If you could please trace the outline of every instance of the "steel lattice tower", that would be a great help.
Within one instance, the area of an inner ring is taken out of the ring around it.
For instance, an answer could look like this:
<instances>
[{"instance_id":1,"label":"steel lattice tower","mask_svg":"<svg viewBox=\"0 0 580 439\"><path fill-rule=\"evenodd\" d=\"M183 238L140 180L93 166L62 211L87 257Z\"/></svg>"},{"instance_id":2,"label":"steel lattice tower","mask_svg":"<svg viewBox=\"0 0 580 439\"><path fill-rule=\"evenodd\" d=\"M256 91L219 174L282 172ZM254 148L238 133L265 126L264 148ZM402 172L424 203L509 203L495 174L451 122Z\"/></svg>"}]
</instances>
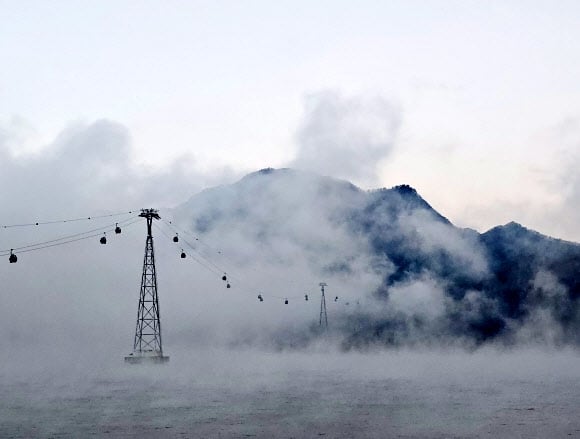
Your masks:
<instances>
[{"instance_id":1,"label":"steel lattice tower","mask_svg":"<svg viewBox=\"0 0 580 439\"><path fill-rule=\"evenodd\" d=\"M136 327L134 341L133 352L129 356L125 357L125 361L131 363L139 363L147 361L154 362L165 362L169 360L169 356L163 356L159 305L152 230L152 225L153 219L157 220L161 219L156 209L142 209L139 216L146 218L147 224L147 235L145 249Z\"/></svg>"},{"instance_id":2,"label":"steel lattice tower","mask_svg":"<svg viewBox=\"0 0 580 439\"><path fill-rule=\"evenodd\" d=\"M321 287L321 302L320 311L319 326L322 327L324 321L324 329L328 329L328 323L326 306L325 297L325 289L326 283L323 282L318 285Z\"/></svg>"}]
</instances>

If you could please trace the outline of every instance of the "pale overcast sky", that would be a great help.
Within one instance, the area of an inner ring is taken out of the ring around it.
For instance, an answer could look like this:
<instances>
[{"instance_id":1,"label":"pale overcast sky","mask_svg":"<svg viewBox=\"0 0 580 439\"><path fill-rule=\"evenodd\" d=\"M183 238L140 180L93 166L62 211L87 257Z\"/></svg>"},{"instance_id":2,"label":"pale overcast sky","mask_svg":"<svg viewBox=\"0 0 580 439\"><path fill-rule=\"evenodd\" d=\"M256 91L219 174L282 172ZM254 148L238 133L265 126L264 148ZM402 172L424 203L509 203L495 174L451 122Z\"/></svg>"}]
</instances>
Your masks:
<instances>
[{"instance_id":1,"label":"pale overcast sky","mask_svg":"<svg viewBox=\"0 0 580 439\"><path fill-rule=\"evenodd\" d=\"M194 173L222 175L226 167L235 175L269 166L311 166L367 188L409 183L454 224L481 230L513 220L547 234L580 241L580 32L580 1L416 1L121 1L0 1L0 136L15 157L43 153L69 124L107 119L127 128L131 141L131 161L136 166L169 167L187 157ZM340 132L324 138L325 154L311 158L321 144L318 129ZM336 166L328 166L322 157L332 157L333 141L341 149ZM360 153L360 165L356 169L345 166L357 156L346 150L350 146Z\"/></svg>"}]
</instances>

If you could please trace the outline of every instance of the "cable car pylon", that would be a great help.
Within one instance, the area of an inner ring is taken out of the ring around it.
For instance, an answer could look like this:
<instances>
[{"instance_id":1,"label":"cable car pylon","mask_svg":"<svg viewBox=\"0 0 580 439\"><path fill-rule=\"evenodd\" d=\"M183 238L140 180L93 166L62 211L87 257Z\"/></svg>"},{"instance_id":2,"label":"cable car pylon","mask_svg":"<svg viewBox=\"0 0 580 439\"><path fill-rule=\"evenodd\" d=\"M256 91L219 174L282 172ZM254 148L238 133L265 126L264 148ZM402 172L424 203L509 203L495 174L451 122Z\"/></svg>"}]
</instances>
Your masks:
<instances>
[{"instance_id":1,"label":"cable car pylon","mask_svg":"<svg viewBox=\"0 0 580 439\"><path fill-rule=\"evenodd\" d=\"M137 320L134 340L133 351L130 355L125 357L125 362L133 364L146 363L164 363L169 361L169 356L163 356L159 306L156 274L154 252L152 230L152 219L159 220L160 217L157 209L142 209L139 216L145 218L147 222L147 233L139 302Z\"/></svg>"},{"instance_id":2,"label":"cable car pylon","mask_svg":"<svg viewBox=\"0 0 580 439\"><path fill-rule=\"evenodd\" d=\"M321 302L320 311L319 326L325 330L328 328L328 323L326 306L325 297L325 287L328 285L322 281L319 285L321 288Z\"/></svg>"}]
</instances>

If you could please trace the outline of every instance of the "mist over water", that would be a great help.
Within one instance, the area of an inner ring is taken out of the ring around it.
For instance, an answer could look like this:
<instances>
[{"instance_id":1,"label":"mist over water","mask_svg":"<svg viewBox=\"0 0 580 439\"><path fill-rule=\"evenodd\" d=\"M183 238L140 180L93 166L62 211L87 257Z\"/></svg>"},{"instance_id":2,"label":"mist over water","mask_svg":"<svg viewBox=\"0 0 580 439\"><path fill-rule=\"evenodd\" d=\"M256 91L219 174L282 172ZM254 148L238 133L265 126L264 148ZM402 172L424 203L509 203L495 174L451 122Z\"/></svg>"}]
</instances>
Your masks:
<instances>
[{"instance_id":1,"label":"mist over water","mask_svg":"<svg viewBox=\"0 0 580 439\"><path fill-rule=\"evenodd\" d=\"M458 228L434 209L411 187L403 185L392 188L364 191L348 182L292 169L265 169L248 175L235 184L207 189L168 213L181 230L214 245L212 250L194 241L194 248L204 256L215 261L230 273L234 295L220 310L244 310L228 316L228 324L244 328L233 332L233 343L273 344L283 348L302 347L316 340L318 333L310 324L320 294L317 286L320 281L328 283L328 296L333 316L332 329L336 342L346 349L363 349L385 346L460 346L471 349L486 345L525 346L529 344L552 346L578 346L580 325L580 285L576 274L580 268L580 245L547 237L514 223L500 226L484 233ZM258 293L265 300L253 307L243 303L243 297L256 301ZM257 320L263 325L257 333L251 331ZM303 302L306 293L311 299L309 305ZM285 298L289 300L288 306L281 306Z\"/></svg>"},{"instance_id":2,"label":"mist over water","mask_svg":"<svg viewBox=\"0 0 580 439\"><path fill-rule=\"evenodd\" d=\"M166 349L172 360L165 366L130 366L122 363L122 354L104 349L99 354L87 349L75 353L53 349L16 351L1 365L0 412L2 437L175 437L396 437L400 435L407 437L580 437L580 421L577 416L580 394L577 389L580 357L577 352L529 349L509 352L487 349L472 353L459 350L436 351L404 350L377 351L367 353L339 352L325 344L302 351L272 352L256 349L194 348L169 344Z\"/></svg>"},{"instance_id":3,"label":"mist over water","mask_svg":"<svg viewBox=\"0 0 580 439\"><path fill-rule=\"evenodd\" d=\"M19 254L19 264L0 264L2 315L0 323L4 355L0 364L0 437L323 437L580 437L577 410L579 406L578 297L574 257L567 266L557 258L537 270L527 252L517 267L489 253L474 231L456 229L407 186L366 192L344 181L291 170L265 170L244 178L239 184L206 190L174 210L163 209L160 216L203 240L187 252L212 260L215 270L179 255L184 240L175 246L170 239L175 231L162 221L154 229L164 349L172 360L164 367L131 367L122 362L132 347L145 235L144 224L137 223L100 246L98 238L44 251ZM123 184L132 177L127 159L127 143L123 130L103 122L64 135L57 149L83 157L83 148L95 149L94 136L109 135L119 142L103 156L105 164L117 162L105 184L90 184L86 176L107 168L84 160L86 174L75 169L76 163L65 164L68 171L53 182L54 192L65 193L70 181L78 182L78 193L102 194L94 207L92 197L77 199L75 193L58 201L67 216L126 205L133 192L140 204L148 191ZM23 169L48 169L18 192L1 195L3 204L17 206L4 221L55 216L53 203L34 188L47 184L63 163L43 155L35 159L6 160L0 177L7 185ZM86 230L89 226L77 224L30 230L0 230L2 250ZM490 240L508 237L533 249L537 239L514 225L488 235ZM318 326L320 281L328 282L329 331L323 335ZM381 147L391 145L397 118L368 144L378 160ZM312 137L307 123L301 160L310 160ZM540 247L542 256L560 256L560 242ZM498 271L505 275L504 290L487 281ZM497 250L501 257L523 250L510 244ZM32 209L26 200L25 191L36 193ZM575 246L567 243L563 256L575 255ZM220 278L225 270L232 288L227 290ZM377 101L379 114L392 109ZM122 187L112 205L106 198ZM110 225L108 219L90 226ZM119 163L114 152L123 152ZM153 200L165 199L159 192Z\"/></svg>"}]
</instances>

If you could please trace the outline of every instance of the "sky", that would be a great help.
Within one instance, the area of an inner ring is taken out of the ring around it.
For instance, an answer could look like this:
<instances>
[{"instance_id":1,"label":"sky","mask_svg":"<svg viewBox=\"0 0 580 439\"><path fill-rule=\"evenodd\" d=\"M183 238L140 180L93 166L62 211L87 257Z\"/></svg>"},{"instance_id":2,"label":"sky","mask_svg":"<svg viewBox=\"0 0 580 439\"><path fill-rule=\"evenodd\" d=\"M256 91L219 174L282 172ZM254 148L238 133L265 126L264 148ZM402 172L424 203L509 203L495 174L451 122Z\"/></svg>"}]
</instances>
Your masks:
<instances>
[{"instance_id":1,"label":"sky","mask_svg":"<svg viewBox=\"0 0 580 439\"><path fill-rule=\"evenodd\" d=\"M556 237L580 242L580 87L577 80L580 76L580 3L573 1L279 1L98 1L0 1L0 162L3 172L16 181L38 181L38 185L26 185L29 204L15 201L4 215L6 222L34 213L29 206L39 201L45 214L57 218L56 208L74 211L74 197L99 198L98 209L116 208L133 194L135 202L154 201L168 207L183 201L204 187L230 182L259 168L292 166L350 180L364 189L408 183L454 224L483 231L512 220ZM38 175L55 175L56 168L60 176L48 186ZM70 149L71 139L81 139L85 149ZM67 191L66 202L47 203ZM74 192L82 185L84 196Z\"/></svg>"}]
</instances>

